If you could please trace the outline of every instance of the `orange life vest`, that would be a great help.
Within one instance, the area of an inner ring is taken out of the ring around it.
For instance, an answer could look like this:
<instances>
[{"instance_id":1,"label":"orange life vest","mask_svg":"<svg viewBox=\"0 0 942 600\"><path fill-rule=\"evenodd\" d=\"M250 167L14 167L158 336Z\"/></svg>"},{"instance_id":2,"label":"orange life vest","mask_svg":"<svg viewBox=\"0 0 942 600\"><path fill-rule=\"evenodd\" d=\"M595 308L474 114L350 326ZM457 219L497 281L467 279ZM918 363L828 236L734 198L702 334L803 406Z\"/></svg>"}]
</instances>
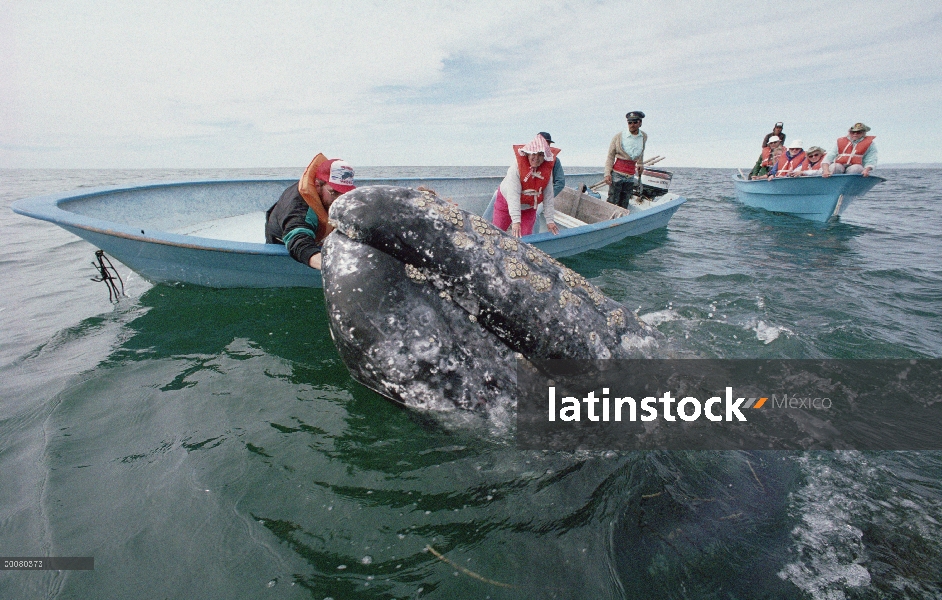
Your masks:
<instances>
[{"instance_id":1,"label":"orange life vest","mask_svg":"<svg viewBox=\"0 0 942 600\"><path fill-rule=\"evenodd\" d=\"M552 183L552 171L556 161L545 161L535 171L531 168L528 157L519 153L524 145L514 145L513 149L517 162L521 185L521 207L528 204L533 208L543 201L543 193L545 188ZM551 148L554 158L561 151L557 148Z\"/></svg>"},{"instance_id":2,"label":"orange life vest","mask_svg":"<svg viewBox=\"0 0 942 600\"><path fill-rule=\"evenodd\" d=\"M761 166L768 168L772 166L773 162L771 158L771 148L767 146L762 148L762 159Z\"/></svg>"},{"instance_id":3,"label":"orange life vest","mask_svg":"<svg viewBox=\"0 0 942 600\"><path fill-rule=\"evenodd\" d=\"M818 170L822 168L821 166L823 162L824 157L822 156L815 162L813 164L807 156L804 161L800 167L800 170L809 171Z\"/></svg>"},{"instance_id":4,"label":"orange life vest","mask_svg":"<svg viewBox=\"0 0 942 600\"><path fill-rule=\"evenodd\" d=\"M845 136L837 140L838 154L834 162L838 164L852 165L853 164L862 165L864 155L869 148L876 136L867 136L862 139L855 145Z\"/></svg>"},{"instance_id":5,"label":"orange life vest","mask_svg":"<svg viewBox=\"0 0 942 600\"><path fill-rule=\"evenodd\" d=\"M298 184L299 193L303 199L318 217L318 224L315 236L315 242L320 243L334 228L329 224L327 211L320 196L317 191L315 183L317 169L319 165L328 159L322 153L318 153L314 158L304 172Z\"/></svg>"},{"instance_id":6,"label":"orange life vest","mask_svg":"<svg viewBox=\"0 0 942 600\"><path fill-rule=\"evenodd\" d=\"M800 171L806 158L806 153L802 150L790 160L787 155L787 151L782 153L779 158L777 167L776 176L786 176L794 172Z\"/></svg>"}]
</instances>

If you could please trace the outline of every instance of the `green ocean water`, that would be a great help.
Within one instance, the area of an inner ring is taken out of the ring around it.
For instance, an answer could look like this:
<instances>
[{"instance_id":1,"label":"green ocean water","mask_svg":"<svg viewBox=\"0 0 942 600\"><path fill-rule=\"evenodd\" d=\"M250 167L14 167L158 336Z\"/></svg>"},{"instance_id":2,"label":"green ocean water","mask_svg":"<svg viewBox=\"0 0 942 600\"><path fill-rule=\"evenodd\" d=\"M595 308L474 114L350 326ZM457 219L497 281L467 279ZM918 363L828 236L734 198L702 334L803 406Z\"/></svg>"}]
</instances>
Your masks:
<instances>
[{"instance_id":1,"label":"green ocean water","mask_svg":"<svg viewBox=\"0 0 942 600\"><path fill-rule=\"evenodd\" d=\"M648 452L556 453L517 451L509 416L405 411L352 381L330 341L321 290L214 290L185 286L152 286L121 268L130 297L113 306L102 283L91 282L94 247L53 225L14 215L8 206L16 199L64 190L143 181L297 175L298 169L247 170L0 171L2 299L0 325L0 556L94 556L95 571L0 572L0 598L937 598L942 589L942 454L931 452ZM670 340L663 351L704 358L940 358L942 348L942 170L885 170L887 181L853 204L839 222L823 225L743 207L733 202L732 170L675 168L672 190L690 198L665 229L563 261L659 329ZM506 168L363 168L363 175L500 175Z\"/></svg>"}]
</instances>

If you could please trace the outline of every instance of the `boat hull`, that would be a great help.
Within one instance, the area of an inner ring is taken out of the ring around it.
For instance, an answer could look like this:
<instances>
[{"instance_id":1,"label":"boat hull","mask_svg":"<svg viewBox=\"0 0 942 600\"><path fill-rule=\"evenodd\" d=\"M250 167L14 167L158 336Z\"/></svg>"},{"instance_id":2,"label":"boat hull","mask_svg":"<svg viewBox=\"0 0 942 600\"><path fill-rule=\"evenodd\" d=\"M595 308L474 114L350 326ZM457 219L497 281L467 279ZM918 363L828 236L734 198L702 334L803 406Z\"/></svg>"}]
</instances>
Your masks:
<instances>
[{"instance_id":1,"label":"boat hull","mask_svg":"<svg viewBox=\"0 0 942 600\"><path fill-rule=\"evenodd\" d=\"M740 177L733 177L737 201L745 205L766 210L772 212L785 213L813 221L824 222L841 215L853 201L886 179L875 176L864 177L860 175L834 175L828 178L818 177L785 177L768 180L745 180Z\"/></svg>"},{"instance_id":2,"label":"boat hull","mask_svg":"<svg viewBox=\"0 0 942 600\"><path fill-rule=\"evenodd\" d=\"M14 212L56 224L92 244L152 283L179 283L218 288L322 287L321 273L293 260L283 245L264 244L264 213L294 180L273 179L161 183L90 190L19 200L12 205ZM672 215L686 199L680 198L660 210L563 231L557 237L545 232L523 239L555 257L568 256L607 245L666 225ZM423 185L454 201L473 214L482 214L502 177L481 177L477 178L435 178L358 180L360 186L379 184L412 187ZM242 215L256 219L237 234L217 233L205 224L237 219ZM566 177L575 185L595 183L601 176L596 173Z\"/></svg>"},{"instance_id":3,"label":"boat hull","mask_svg":"<svg viewBox=\"0 0 942 600\"><path fill-rule=\"evenodd\" d=\"M683 197L673 196L672 198L659 202L658 206L645 210L636 210L626 216L610 220L584 225L571 229L561 229L558 236L546 231L521 238L554 257L566 257L607 246L629 237L638 236L666 226L674 214L687 199Z\"/></svg>"}]
</instances>

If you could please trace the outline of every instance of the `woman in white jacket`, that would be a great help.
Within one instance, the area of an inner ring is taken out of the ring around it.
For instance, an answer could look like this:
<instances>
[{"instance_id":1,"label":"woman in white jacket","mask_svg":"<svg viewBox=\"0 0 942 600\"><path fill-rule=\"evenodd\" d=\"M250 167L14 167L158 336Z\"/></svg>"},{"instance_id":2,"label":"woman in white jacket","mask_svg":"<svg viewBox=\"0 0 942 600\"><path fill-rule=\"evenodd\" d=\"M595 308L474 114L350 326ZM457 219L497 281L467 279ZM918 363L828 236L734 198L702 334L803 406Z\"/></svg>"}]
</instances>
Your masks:
<instances>
[{"instance_id":1,"label":"woman in white jacket","mask_svg":"<svg viewBox=\"0 0 942 600\"><path fill-rule=\"evenodd\" d=\"M531 234L535 223L538 205L542 202L547 228L554 234L558 234L558 228L554 222L554 197L552 173L556 155L560 150L556 148L552 148L543 136L538 134L528 145L513 145L515 159L498 189L494 206L493 223L503 231L507 231L509 226L512 236L519 237Z\"/></svg>"}]
</instances>

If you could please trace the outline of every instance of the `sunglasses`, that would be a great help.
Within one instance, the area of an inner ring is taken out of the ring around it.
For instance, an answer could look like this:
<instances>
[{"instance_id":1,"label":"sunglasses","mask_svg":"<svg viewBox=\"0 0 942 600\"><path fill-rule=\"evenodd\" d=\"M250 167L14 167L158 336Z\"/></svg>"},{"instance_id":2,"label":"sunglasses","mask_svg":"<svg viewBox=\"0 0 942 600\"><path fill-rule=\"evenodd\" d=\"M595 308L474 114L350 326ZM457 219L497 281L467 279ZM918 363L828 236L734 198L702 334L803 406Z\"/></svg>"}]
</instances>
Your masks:
<instances>
[{"instance_id":1,"label":"sunglasses","mask_svg":"<svg viewBox=\"0 0 942 600\"><path fill-rule=\"evenodd\" d=\"M627 123L632 124L641 123L641 120L639 119L631 119L627 121Z\"/></svg>"}]
</instances>

